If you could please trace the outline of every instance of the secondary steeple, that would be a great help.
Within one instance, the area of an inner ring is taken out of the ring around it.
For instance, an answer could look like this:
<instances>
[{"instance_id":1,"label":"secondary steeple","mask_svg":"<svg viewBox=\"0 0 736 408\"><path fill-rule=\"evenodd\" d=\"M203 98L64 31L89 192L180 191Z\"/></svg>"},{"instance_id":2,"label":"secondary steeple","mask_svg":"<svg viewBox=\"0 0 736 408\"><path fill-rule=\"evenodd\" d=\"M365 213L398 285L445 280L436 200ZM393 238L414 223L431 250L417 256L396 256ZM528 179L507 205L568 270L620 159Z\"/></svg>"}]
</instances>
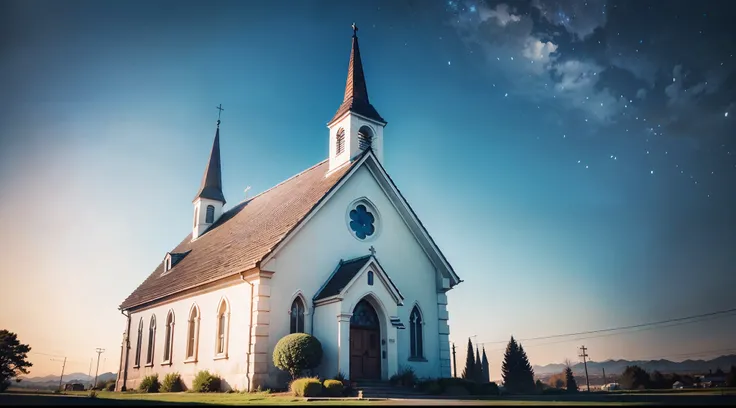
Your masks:
<instances>
[{"instance_id":1,"label":"secondary steeple","mask_svg":"<svg viewBox=\"0 0 736 408\"><path fill-rule=\"evenodd\" d=\"M196 239L221 216L223 207L226 202L222 189L222 180L219 138L220 114L224 109L220 106L216 107L219 111L215 136L212 148L199 190L193 201L194 209L194 217L192 239Z\"/></svg>"},{"instance_id":2,"label":"secondary steeple","mask_svg":"<svg viewBox=\"0 0 736 408\"><path fill-rule=\"evenodd\" d=\"M372 148L378 159L383 161L383 129L387 123L380 115L369 100L364 71L359 48L357 33L358 27L353 23L352 45L348 68L348 72L343 101L336 113L327 125L330 130L330 170L338 167L347 162L367 148Z\"/></svg>"}]
</instances>

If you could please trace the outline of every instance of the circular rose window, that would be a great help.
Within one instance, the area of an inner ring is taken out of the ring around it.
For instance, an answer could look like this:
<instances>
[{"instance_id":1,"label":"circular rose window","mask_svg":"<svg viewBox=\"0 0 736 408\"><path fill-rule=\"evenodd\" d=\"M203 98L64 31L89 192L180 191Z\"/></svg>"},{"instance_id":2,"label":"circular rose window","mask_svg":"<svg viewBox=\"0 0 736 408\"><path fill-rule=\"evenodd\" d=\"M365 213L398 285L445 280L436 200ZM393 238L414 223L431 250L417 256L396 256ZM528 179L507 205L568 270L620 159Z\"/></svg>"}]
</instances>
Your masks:
<instances>
[{"instance_id":1,"label":"circular rose window","mask_svg":"<svg viewBox=\"0 0 736 408\"><path fill-rule=\"evenodd\" d=\"M373 239L377 234L379 217L375 207L370 202L365 199L360 199L352 203L348 209L347 218L348 226L353 236L362 241Z\"/></svg>"}]
</instances>

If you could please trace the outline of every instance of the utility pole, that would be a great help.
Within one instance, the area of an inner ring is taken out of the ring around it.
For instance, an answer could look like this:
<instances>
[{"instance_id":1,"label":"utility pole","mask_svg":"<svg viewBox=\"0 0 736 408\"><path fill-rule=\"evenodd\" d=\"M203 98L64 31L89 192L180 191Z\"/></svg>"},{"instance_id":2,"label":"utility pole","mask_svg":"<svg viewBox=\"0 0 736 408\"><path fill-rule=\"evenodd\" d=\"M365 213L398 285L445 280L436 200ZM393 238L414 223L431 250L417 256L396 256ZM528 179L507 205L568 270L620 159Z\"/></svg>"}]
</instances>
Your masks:
<instances>
[{"instance_id":1,"label":"utility pole","mask_svg":"<svg viewBox=\"0 0 736 408\"><path fill-rule=\"evenodd\" d=\"M106 350L102 348L96 348L96 351L98 355L96 372L94 382L92 386L93 389L97 384L97 379L99 368L99 360L100 354L104 352Z\"/></svg>"},{"instance_id":2,"label":"utility pole","mask_svg":"<svg viewBox=\"0 0 736 408\"><path fill-rule=\"evenodd\" d=\"M453 377L457 377L456 366L456 354L454 341L452 346L453 364Z\"/></svg>"},{"instance_id":3,"label":"utility pole","mask_svg":"<svg viewBox=\"0 0 736 408\"><path fill-rule=\"evenodd\" d=\"M65 367L66 359L68 358L64 357L61 374L59 384L59 391L62 391L62 383ZM63 360L51 359L51 361L61 361Z\"/></svg>"},{"instance_id":4,"label":"utility pole","mask_svg":"<svg viewBox=\"0 0 736 408\"><path fill-rule=\"evenodd\" d=\"M582 353L578 356L583 358L584 365L586 377L586 383L588 392L590 392L589 377L588 379L587 363L586 359L588 356L586 353L587 348L584 345L580 347L581 352Z\"/></svg>"}]
</instances>

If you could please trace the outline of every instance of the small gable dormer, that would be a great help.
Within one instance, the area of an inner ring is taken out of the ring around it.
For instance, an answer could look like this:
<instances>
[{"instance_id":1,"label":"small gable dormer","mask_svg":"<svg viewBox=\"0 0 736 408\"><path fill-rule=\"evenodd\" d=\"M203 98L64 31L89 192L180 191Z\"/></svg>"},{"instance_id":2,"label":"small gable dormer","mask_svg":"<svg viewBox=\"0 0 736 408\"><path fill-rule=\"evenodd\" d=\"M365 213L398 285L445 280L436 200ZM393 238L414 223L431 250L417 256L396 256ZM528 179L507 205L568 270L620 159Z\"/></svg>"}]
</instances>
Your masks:
<instances>
[{"instance_id":1,"label":"small gable dormer","mask_svg":"<svg viewBox=\"0 0 736 408\"><path fill-rule=\"evenodd\" d=\"M353 24L352 48L349 63L344 99L333 118L327 125L330 133L329 154L329 172L347 163L367 149L371 148L379 161L383 162L383 130L387 123L370 103L359 48L357 34L357 27Z\"/></svg>"},{"instance_id":2,"label":"small gable dormer","mask_svg":"<svg viewBox=\"0 0 736 408\"><path fill-rule=\"evenodd\" d=\"M163 271L160 276L163 276L169 273L174 267L177 264L187 255L192 251L188 251L181 253L167 252L164 259L163 264Z\"/></svg>"},{"instance_id":3,"label":"small gable dormer","mask_svg":"<svg viewBox=\"0 0 736 408\"><path fill-rule=\"evenodd\" d=\"M216 132L210 156L201 184L199 191L193 201L194 212L192 236L192 241L201 236L207 229L217 221L222 214L224 205L226 203L222 189L221 162L220 158L219 135L219 129L220 121L218 118Z\"/></svg>"}]
</instances>

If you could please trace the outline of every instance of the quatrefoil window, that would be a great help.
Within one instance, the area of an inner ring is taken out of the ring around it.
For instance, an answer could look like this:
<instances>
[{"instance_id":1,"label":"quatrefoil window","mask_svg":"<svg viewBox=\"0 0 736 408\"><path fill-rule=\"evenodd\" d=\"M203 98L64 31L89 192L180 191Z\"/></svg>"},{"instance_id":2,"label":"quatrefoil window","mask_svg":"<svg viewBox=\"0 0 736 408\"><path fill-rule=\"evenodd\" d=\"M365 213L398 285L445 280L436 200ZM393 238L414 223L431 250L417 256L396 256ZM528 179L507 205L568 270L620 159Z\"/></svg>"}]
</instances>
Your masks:
<instances>
[{"instance_id":1,"label":"quatrefoil window","mask_svg":"<svg viewBox=\"0 0 736 408\"><path fill-rule=\"evenodd\" d=\"M364 204L359 204L349 213L350 221L350 227L357 237L362 240L374 234L375 230L374 221L375 223L375 216L368 210Z\"/></svg>"}]
</instances>

